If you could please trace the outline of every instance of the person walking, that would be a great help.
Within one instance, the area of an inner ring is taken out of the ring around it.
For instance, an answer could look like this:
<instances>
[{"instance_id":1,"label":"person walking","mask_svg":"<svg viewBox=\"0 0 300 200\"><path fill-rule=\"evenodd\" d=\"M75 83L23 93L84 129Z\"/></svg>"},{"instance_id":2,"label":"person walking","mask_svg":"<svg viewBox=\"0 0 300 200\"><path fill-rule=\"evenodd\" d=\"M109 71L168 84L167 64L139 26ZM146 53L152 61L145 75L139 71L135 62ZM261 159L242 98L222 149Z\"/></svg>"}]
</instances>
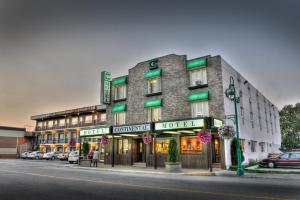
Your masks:
<instances>
[{"instance_id":1,"label":"person walking","mask_svg":"<svg viewBox=\"0 0 300 200\"><path fill-rule=\"evenodd\" d=\"M93 154L93 167L97 167L98 165L99 155L99 151L100 150L96 149Z\"/></svg>"}]
</instances>

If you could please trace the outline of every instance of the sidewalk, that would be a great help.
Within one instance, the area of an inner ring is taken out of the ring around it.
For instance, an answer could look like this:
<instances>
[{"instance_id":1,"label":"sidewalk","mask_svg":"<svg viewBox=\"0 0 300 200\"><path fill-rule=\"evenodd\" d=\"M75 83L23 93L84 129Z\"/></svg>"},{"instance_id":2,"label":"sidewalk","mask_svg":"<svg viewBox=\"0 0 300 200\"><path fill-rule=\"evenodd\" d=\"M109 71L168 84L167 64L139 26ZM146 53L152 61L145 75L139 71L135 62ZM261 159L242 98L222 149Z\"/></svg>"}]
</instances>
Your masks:
<instances>
[{"instance_id":1,"label":"sidewalk","mask_svg":"<svg viewBox=\"0 0 300 200\"><path fill-rule=\"evenodd\" d=\"M97 167L90 167L74 166L73 168L85 169L90 170L95 170L108 171L115 172L134 173L151 174L170 175L177 175L196 176L214 176L214 172L210 172L209 170L201 169L182 169L182 173L171 173L166 171L165 168L157 168L156 170L152 167L137 167L120 165L116 165L113 167L110 165L105 165L102 163L97 165L99 166Z\"/></svg>"}]
</instances>

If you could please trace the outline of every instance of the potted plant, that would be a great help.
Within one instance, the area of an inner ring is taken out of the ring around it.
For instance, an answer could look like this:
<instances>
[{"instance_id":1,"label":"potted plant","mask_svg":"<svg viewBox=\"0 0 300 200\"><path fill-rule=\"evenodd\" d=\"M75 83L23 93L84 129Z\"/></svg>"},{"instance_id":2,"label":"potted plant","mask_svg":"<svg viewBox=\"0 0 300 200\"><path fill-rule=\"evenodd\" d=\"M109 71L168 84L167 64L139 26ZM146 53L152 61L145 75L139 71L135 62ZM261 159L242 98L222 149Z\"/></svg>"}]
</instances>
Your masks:
<instances>
[{"instance_id":1,"label":"potted plant","mask_svg":"<svg viewBox=\"0 0 300 200\"><path fill-rule=\"evenodd\" d=\"M89 167L91 166L91 160L87 159L87 156L89 152L89 143L87 142L83 142L82 148L83 154L83 159L79 161L80 166Z\"/></svg>"},{"instance_id":2,"label":"potted plant","mask_svg":"<svg viewBox=\"0 0 300 200\"><path fill-rule=\"evenodd\" d=\"M171 172L175 172L173 173L180 172L181 172L181 164L182 163L178 162L178 147L177 142L175 138L172 138L170 141L168 149L168 162L165 163L166 167L166 171Z\"/></svg>"}]
</instances>

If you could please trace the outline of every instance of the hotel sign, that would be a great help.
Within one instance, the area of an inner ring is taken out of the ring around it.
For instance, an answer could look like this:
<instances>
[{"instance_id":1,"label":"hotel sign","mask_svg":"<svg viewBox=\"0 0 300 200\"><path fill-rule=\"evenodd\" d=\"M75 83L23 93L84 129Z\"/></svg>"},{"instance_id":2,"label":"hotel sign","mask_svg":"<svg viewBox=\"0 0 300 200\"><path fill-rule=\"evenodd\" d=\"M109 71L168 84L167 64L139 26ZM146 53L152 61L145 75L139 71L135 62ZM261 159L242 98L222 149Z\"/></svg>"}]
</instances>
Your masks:
<instances>
[{"instance_id":1,"label":"hotel sign","mask_svg":"<svg viewBox=\"0 0 300 200\"><path fill-rule=\"evenodd\" d=\"M111 90L111 73L106 71L102 71L101 74L101 103L104 104L110 104Z\"/></svg>"},{"instance_id":2,"label":"hotel sign","mask_svg":"<svg viewBox=\"0 0 300 200\"><path fill-rule=\"evenodd\" d=\"M204 127L204 119L196 119L192 120L187 120L177 121L165 122L155 123L155 130L167 130L182 129L195 128L199 128Z\"/></svg>"},{"instance_id":3,"label":"hotel sign","mask_svg":"<svg viewBox=\"0 0 300 200\"><path fill-rule=\"evenodd\" d=\"M127 133L142 132L146 132L151 130L151 125L149 124L141 124L137 125L123 126L113 127L113 131L114 135L116 133Z\"/></svg>"},{"instance_id":4,"label":"hotel sign","mask_svg":"<svg viewBox=\"0 0 300 200\"><path fill-rule=\"evenodd\" d=\"M214 119L214 121L213 126L218 128L222 126L223 124L224 123L220 120Z\"/></svg>"},{"instance_id":5,"label":"hotel sign","mask_svg":"<svg viewBox=\"0 0 300 200\"><path fill-rule=\"evenodd\" d=\"M80 135L81 137L88 136L92 136L101 135L108 134L110 133L109 128L100 128L96 129L90 129L82 130L80 131Z\"/></svg>"}]
</instances>

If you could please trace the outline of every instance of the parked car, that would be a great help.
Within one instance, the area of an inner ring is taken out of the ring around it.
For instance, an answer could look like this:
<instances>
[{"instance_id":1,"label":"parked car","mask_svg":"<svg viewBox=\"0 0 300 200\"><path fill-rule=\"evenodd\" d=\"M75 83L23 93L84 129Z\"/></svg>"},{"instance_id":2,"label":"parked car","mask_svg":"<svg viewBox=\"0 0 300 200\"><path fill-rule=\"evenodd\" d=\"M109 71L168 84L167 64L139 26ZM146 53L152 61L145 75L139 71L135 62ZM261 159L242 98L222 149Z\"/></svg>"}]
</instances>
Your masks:
<instances>
[{"instance_id":1,"label":"parked car","mask_svg":"<svg viewBox=\"0 0 300 200\"><path fill-rule=\"evenodd\" d=\"M23 159L27 159L29 154L32 152L30 151L26 152L21 153L21 158Z\"/></svg>"},{"instance_id":2,"label":"parked car","mask_svg":"<svg viewBox=\"0 0 300 200\"><path fill-rule=\"evenodd\" d=\"M62 153L60 152L47 152L49 153L45 153L43 156L43 159L50 160L55 160L59 153Z\"/></svg>"},{"instance_id":3,"label":"parked car","mask_svg":"<svg viewBox=\"0 0 300 200\"><path fill-rule=\"evenodd\" d=\"M44 158L43 157L44 152L40 151L34 151L30 153L29 153L27 157L27 158L32 159L36 159L36 160Z\"/></svg>"},{"instance_id":4,"label":"parked car","mask_svg":"<svg viewBox=\"0 0 300 200\"><path fill-rule=\"evenodd\" d=\"M68 159L69 163L78 163L79 159L79 151L73 151L71 152L70 153Z\"/></svg>"},{"instance_id":5,"label":"parked car","mask_svg":"<svg viewBox=\"0 0 300 200\"><path fill-rule=\"evenodd\" d=\"M68 160L69 152L62 152L64 153L60 153L57 155L57 159L62 160Z\"/></svg>"},{"instance_id":6,"label":"parked car","mask_svg":"<svg viewBox=\"0 0 300 200\"><path fill-rule=\"evenodd\" d=\"M283 153L278 156L274 157L269 157L271 158L264 159L260 162L260 166L263 167L267 167L271 168L278 167L300 167L300 152L285 152L287 153Z\"/></svg>"}]
</instances>

